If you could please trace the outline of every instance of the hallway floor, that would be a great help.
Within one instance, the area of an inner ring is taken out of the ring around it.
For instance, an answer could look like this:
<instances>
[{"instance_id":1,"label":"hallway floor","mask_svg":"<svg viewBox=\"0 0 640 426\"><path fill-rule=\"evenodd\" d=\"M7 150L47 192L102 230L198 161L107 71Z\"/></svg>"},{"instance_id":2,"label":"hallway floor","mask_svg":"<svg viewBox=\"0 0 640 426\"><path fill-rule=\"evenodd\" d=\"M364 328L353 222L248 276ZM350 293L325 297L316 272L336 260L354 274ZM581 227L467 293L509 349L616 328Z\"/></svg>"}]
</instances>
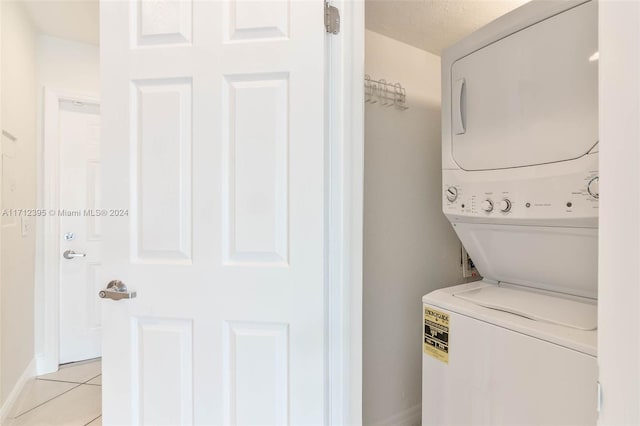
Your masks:
<instances>
[{"instance_id":1,"label":"hallway floor","mask_svg":"<svg viewBox=\"0 0 640 426\"><path fill-rule=\"evenodd\" d=\"M101 411L101 362L100 358L86 361L64 365L57 372L37 377L28 381L23 390L4 425L9 426L36 425L94 426L102 424Z\"/></svg>"}]
</instances>

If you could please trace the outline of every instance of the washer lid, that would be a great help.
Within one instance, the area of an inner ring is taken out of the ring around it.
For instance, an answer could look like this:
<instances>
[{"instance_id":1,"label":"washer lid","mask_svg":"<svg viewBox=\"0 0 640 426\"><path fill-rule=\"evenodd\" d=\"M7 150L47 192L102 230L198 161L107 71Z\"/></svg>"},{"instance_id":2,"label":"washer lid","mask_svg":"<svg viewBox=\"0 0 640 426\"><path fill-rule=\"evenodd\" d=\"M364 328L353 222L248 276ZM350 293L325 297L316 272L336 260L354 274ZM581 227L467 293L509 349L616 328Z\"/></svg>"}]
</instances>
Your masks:
<instances>
[{"instance_id":1,"label":"washer lid","mask_svg":"<svg viewBox=\"0 0 640 426\"><path fill-rule=\"evenodd\" d=\"M494 285L453 293L454 296L484 307L514 314L534 320L586 331L597 330L597 305L593 302L555 294L551 295L541 292L529 290L522 290L515 287L500 285Z\"/></svg>"},{"instance_id":2,"label":"washer lid","mask_svg":"<svg viewBox=\"0 0 640 426\"><path fill-rule=\"evenodd\" d=\"M580 228L553 226L528 226L455 222L454 229L471 257L480 275L495 282L511 283L524 287L528 287L593 299L597 299L598 228Z\"/></svg>"},{"instance_id":3,"label":"washer lid","mask_svg":"<svg viewBox=\"0 0 640 426\"><path fill-rule=\"evenodd\" d=\"M573 298L551 292L542 292L508 284L499 284L485 280L443 288L433 291L422 298L423 304L453 315L460 315L480 321L490 326L494 326L509 330L537 339L551 343L595 357L597 353L597 330L582 330L544 321L535 320L508 312L486 307L460 297L461 293L487 287L491 288L500 287L510 289L514 288L528 298L533 293L546 295L579 302L585 299L579 297ZM452 317L450 321L451 332L454 333L457 328L455 321ZM562 305L553 305L560 309L565 309ZM597 302L586 300L587 304Z\"/></svg>"}]
</instances>

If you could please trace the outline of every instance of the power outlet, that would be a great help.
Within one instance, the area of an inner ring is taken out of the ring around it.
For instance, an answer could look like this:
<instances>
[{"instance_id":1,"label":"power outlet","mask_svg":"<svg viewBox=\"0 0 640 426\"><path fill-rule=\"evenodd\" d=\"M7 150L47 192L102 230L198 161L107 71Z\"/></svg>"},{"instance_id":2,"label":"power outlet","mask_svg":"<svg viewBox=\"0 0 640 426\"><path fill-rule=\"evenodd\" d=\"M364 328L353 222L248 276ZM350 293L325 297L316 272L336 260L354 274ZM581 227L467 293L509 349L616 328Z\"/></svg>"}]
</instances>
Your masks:
<instances>
[{"instance_id":1,"label":"power outlet","mask_svg":"<svg viewBox=\"0 0 640 426\"><path fill-rule=\"evenodd\" d=\"M463 245L461 243L461 265L463 278L478 278L479 276L478 272L472 260Z\"/></svg>"}]
</instances>

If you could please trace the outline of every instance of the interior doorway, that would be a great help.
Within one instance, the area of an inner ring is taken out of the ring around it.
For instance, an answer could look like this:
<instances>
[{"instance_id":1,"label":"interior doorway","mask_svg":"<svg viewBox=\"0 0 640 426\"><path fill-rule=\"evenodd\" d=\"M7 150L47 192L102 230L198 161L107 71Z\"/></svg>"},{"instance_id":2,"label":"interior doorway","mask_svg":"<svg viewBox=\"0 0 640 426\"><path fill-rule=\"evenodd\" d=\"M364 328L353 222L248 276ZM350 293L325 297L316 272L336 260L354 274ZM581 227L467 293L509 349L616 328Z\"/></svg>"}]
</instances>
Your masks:
<instances>
[{"instance_id":1,"label":"interior doorway","mask_svg":"<svg viewBox=\"0 0 640 426\"><path fill-rule=\"evenodd\" d=\"M58 239L60 247L59 268L60 305L59 310L59 365L101 357L101 305L97 296L100 284L97 280L100 264L100 242L101 238L100 215L100 112L98 103L62 99L59 103L59 180Z\"/></svg>"},{"instance_id":2,"label":"interior doorway","mask_svg":"<svg viewBox=\"0 0 640 426\"><path fill-rule=\"evenodd\" d=\"M41 166L42 176L39 239L41 255L38 259L43 290L43 302L40 308L43 313L43 349L37 372L41 374L53 373L62 364L101 357L101 307L97 295L99 290L100 246L101 231L100 224L100 115L99 98L97 94L88 95L44 88L43 141Z\"/></svg>"},{"instance_id":3,"label":"interior doorway","mask_svg":"<svg viewBox=\"0 0 640 426\"><path fill-rule=\"evenodd\" d=\"M7 167L3 170L2 225L0 276L1 341L0 346L0 424L34 424L45 420L65 424L80 422L87 425L101 416L101 366L100 305L98 296L100 219L98 215L100 175L100 115L99 4L97 0L47 2L28 0L0 2L2 38L1 54L2 105L1 128L13 138L3 137L2 153ZM66 406L72 400L83 402L72 406Z\"/></svg>"}]
</instances>

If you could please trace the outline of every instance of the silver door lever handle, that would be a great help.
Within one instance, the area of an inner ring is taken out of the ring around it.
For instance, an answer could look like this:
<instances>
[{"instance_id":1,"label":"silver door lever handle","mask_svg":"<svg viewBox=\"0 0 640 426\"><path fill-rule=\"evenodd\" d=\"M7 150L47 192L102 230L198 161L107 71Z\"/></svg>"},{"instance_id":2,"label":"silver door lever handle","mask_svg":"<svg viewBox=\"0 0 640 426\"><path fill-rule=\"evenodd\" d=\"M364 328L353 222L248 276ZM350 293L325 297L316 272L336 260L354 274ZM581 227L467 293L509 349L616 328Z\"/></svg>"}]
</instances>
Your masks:
<instances>
[{"instance_id":1,"label":"silver door lever handle","mask_svg":"<svg viewBox=\"0 0 640 426\"><path fill-rule=\"evenodd\" d=\"M118 280L113 280L108 283L107 288L99 292L99 297L104 299L106 298L114 300L131 299L136 297L136 291L129 292L126 286L122 281Z\"/></svg>"},{"instance_id":2,"label":"silver door lever handle","mask_svg":"<svg viewBox=\"0 0 640 426\"><path fill-rule=\"evenodd\" d=\"M66 259L72 259L80 257L86 257L86 254L84 253L76 253L75 251L71 250L67 250L63 252L63 257Z\"/></svg>"}]
</instances>

